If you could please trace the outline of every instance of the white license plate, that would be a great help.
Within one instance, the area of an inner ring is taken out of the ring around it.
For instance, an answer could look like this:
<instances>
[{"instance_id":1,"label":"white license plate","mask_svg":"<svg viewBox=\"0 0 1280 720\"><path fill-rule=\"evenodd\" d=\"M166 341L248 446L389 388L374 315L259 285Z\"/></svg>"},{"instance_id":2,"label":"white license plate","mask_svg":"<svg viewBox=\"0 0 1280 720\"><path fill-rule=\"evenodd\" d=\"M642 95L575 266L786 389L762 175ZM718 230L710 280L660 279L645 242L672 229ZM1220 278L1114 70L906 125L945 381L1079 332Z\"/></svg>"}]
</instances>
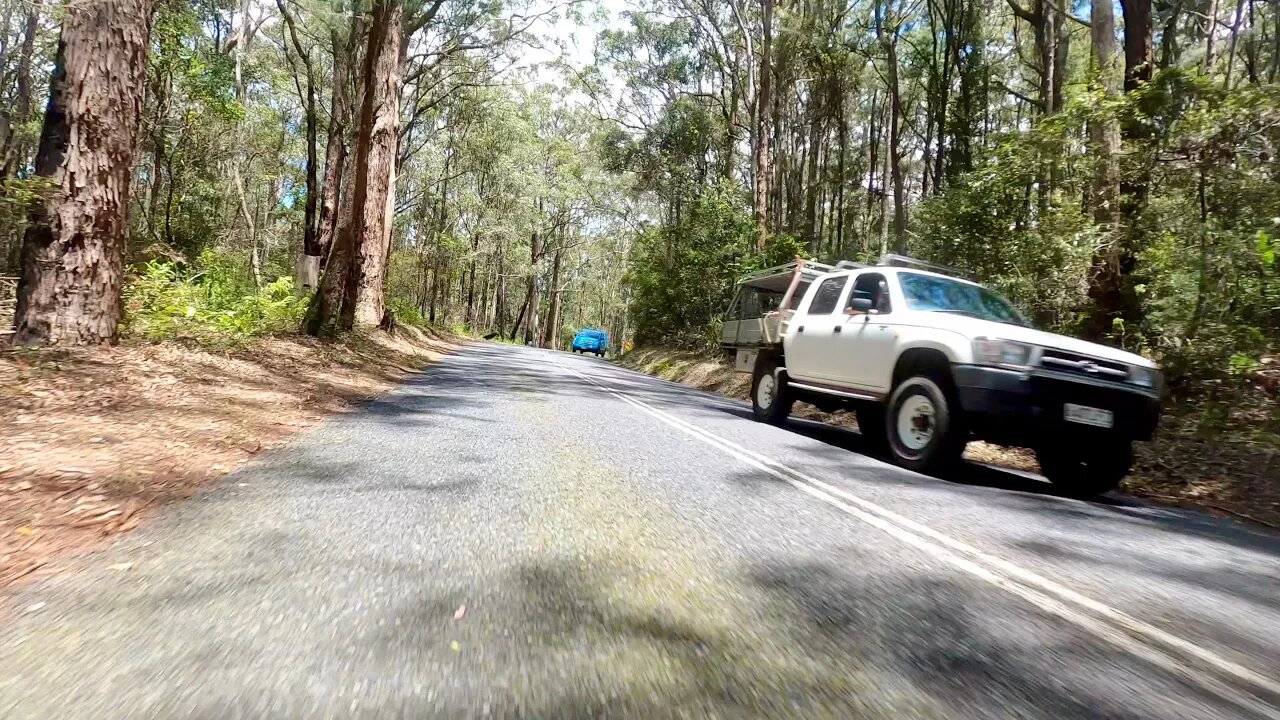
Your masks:
<instances>
[{"instance_id":1,"label":"white license plate","mask_svg":"<svg viewBox=\"0 0 1280 720\"><path fill-rule=\"evenodd\" d=\"M1114 416L1113 411L1081 405L1066 403L1064 407L1064 419L1069 422L1104 428L1112 428L1114 423Z\"/></svg>"}]
</instances>

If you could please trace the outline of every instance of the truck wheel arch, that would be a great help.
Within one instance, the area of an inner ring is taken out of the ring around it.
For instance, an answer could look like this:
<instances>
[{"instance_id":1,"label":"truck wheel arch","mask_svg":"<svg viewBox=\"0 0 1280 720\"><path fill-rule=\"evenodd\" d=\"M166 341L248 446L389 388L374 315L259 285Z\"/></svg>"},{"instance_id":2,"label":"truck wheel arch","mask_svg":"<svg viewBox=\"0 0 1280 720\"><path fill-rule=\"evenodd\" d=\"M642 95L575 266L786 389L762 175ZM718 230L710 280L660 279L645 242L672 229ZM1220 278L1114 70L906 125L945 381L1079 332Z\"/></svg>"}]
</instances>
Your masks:
<instances>
[{"instance_id":1,"label":"truck wheel arch","mask_svg":"<svg viewBox=\"0 0 1280 720\"><path fill-rule=\"evenodd\" d=\"M948 382L952 382L951 363L947 355L938 349L922 347L909 348L900 355L895 365L892 379L891 388L897 387L902 381L917 375L927 375Z\"/></svg>"}]
</instances>

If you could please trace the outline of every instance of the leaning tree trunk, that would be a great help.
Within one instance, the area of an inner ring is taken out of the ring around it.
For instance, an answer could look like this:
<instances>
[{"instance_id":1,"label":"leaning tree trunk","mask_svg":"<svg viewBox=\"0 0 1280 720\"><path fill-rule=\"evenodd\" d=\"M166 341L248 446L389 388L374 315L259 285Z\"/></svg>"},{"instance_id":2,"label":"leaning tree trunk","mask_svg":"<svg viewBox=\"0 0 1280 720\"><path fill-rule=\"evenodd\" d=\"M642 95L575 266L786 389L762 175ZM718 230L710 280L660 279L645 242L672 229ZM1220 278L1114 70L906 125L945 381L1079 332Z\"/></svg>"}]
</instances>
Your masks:
<instances>
[{"instance_id":1,"label":"leaning tree trunk","mask_svg":"<svg viewBox=\"0 0 1280 720\"><path fill-rule=\"evenodd\" d=\"M400 47L403 34L403 0L376 0L365 65L366 80L357 150L354 208L358 211L355 262L348 274L348 298L354 284L354 303L349 314L343 307L343 324L358 328L376 328L382 321L385 309L384 284L392 227L394 200L395 167L399 130L399 99L401 88L401 64Z\"/></svg>"},{"instance_id":2,"label":"leaning tree trunk","mask_svg":"<svg viewBox=\"0 0 1280 720\"><path fill-rule=\"evenodd\" d=\"M14 339L19 344L92 344L115 341L122 314L121 298L124 250L135 141L140 122L151 21L152 0L72 0L64 7L64 17L36 162L36 174L50 183L43 197L33 208L24 240Z\"/></svg>"},{"instance_id":3,"label":"leaning tree trunk","mask_svg":"<svg viewBox=\"0 0 1280 720\"><path fill-rule=\"evenodd\" d=\"M355 64L352 60L361 30L360 16L356 13L351 20L349 36L345 44L335 29L331 34L333 57L330 123L325 158L325 169L321 190L320 205L315 238L315 245L318 252L320 269L324 267L337 232L340 202L346 199L340 192L344 187L344 171L347 165L347 134L351 119L351 90L354 84L351 77L351 66Z\"/></svg>"}]
</instances>

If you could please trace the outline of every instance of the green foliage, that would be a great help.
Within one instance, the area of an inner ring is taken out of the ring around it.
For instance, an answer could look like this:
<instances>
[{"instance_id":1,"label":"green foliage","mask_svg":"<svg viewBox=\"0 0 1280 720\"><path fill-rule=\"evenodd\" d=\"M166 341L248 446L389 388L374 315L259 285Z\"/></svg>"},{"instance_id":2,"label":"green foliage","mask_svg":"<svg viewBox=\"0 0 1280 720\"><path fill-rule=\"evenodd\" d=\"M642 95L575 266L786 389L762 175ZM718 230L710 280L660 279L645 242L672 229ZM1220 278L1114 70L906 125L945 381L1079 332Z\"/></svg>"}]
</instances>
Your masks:
<instances>
[{"instance_id":1,"label":"green foliage","mask_svg":"<svg viewBox=\"0 0 1280 720\"><path fill-rule=\"evenodd\" d=\"M626 279L633 292L630 307L637 343L662 343L692 348L718 345L718 322L732 299L736 281L744 274L760 268L787 262L804 252L802 243L790 236L777 237L762 254L754 250L753 223L744 197L737 187L727 182L707 187L702 194L691 200L678 225L649 227L637 236L632 247L631 269Z\"/></svg>"},{"instance_id":2,"label":"green foliage","mask_svg":"<svg viewBox=\"0 0 1280 720\"><path fill-rule=\"evenodd\" d=\"M125 289L125 334L149 340L188 339L203 345L222 346L240 344L252 338L297 331L309 298L295 292L293 278L282 276L258 289L247 288L240 279L244 275L233 271L235 263L226 256L207 251L201 258L197 272L190 272L169 261L152 261L143 266Z\"/></svg>"},{"instance_id":3,"label":"green foliage","mask_svg":"<svg viewBox=\"0 0 1280 720\"><path fill-rule=\"evenodd\" d=\"M1088 293L1093 257L1107 238L1085 213L1092 177L1087 158L1055 153L1092 120L1114 118L1142 131L1121 159L1121 177L1150 187L1143 205L1116 237L1132 249L1137 265L1126 278L1141 307L1140 321L1112 323L1112 340L1158 358L1178 391L1194 391L1197 382L1247 375L1263 355L1276 352L1280 328L1280 282L1275 235L1280 228L1280 174L1271 155L1280 140L1280 89L1247 85L1228 91L1198 75L1171 69L1131 97L1105 103L1086 95L1032 130L1009 135L978 158L975 168L916 210L911 253L966 269L1005 293L1043 327L1074 334L1093 303ZM1040 186L1046 156L1055 162L1056 187L1044 192Z\"/></svg>"},{"instance_id":4,"label":"green foliage","mask_svg":"<svg viewBox=\"0 0 1280 720\"><path fill-rule=\"evenodd\" d=\"M1039 159L1045 135L1012 135L979 159L976 169L957 178L948 191L919 205L914 223L917 231L908 248L913 256L966 270L1006 296L1037 324L1050 330L1072 332L1081 318L1087 290L1086 278L1093 253L1100 240L1096 229L1083 214L1078 199L1060 191L1037 208L1027 209L1026 196L1039 171Z\"/></svg>"},{"instance_id":5,"label":"green foliage","mask_svg":"<svg viewBox=\"0 0 1280 720\"><path fill-rule=\"evenodd\" d=\"M428 328L429 324L416 305L400 297L393 296L388 298L387 305L393 313L398 324L408 325L422 329Z\"/></svg>"}]
</instances>

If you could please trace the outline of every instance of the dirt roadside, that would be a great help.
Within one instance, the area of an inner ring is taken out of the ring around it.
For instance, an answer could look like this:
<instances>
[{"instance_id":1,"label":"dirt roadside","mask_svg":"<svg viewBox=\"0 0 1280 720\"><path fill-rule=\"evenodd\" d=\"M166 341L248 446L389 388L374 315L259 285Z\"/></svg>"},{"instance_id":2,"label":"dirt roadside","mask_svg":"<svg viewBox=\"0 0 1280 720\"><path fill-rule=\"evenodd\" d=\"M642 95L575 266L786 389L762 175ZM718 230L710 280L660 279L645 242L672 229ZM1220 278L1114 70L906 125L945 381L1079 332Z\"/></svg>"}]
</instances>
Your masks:
<instances>
[{"instance_id":1,"label":"dirt roadside","mask_svg":"<svg viewBox=\"0 0 1280 720\"><path fill-rule=\"evenodd\" d=\"M66 350L0 351L0 587L56 570L59 560L134 527L163 503L190 495L205 481L227 474L261 451L281 444L332 414L388 389L405 376L458 347L459 340L401 328L394 336L383 334L337 342L323 342L308 338L263 339L232 351L217 352L167 343Z\"/></svg>"},{"instance_id":2,"label":"dirt roadside","mask_svg":"<svg viewBox=\"0 0 1280 720\"><path fill-rule=\"evenodd\" d=\"M1192 417L1166 417L1154 442L1138 444L1136 467L1121 487L1124 492L1168 505L1194 507L1280 529L1280 458L1275 445L1252 438L1235 439L1196 431ZM689 386L740 399L748 399L751 379L717 358L693 352L641 349L614 360L620 365ZM967 448L965 457L979 462L1038 473L1034 454L1024 449L1003 447L974 441ZM795 415L856 429L856 419L849 413L826 414L800 403Z\"/></svg>"}]
</instances>

